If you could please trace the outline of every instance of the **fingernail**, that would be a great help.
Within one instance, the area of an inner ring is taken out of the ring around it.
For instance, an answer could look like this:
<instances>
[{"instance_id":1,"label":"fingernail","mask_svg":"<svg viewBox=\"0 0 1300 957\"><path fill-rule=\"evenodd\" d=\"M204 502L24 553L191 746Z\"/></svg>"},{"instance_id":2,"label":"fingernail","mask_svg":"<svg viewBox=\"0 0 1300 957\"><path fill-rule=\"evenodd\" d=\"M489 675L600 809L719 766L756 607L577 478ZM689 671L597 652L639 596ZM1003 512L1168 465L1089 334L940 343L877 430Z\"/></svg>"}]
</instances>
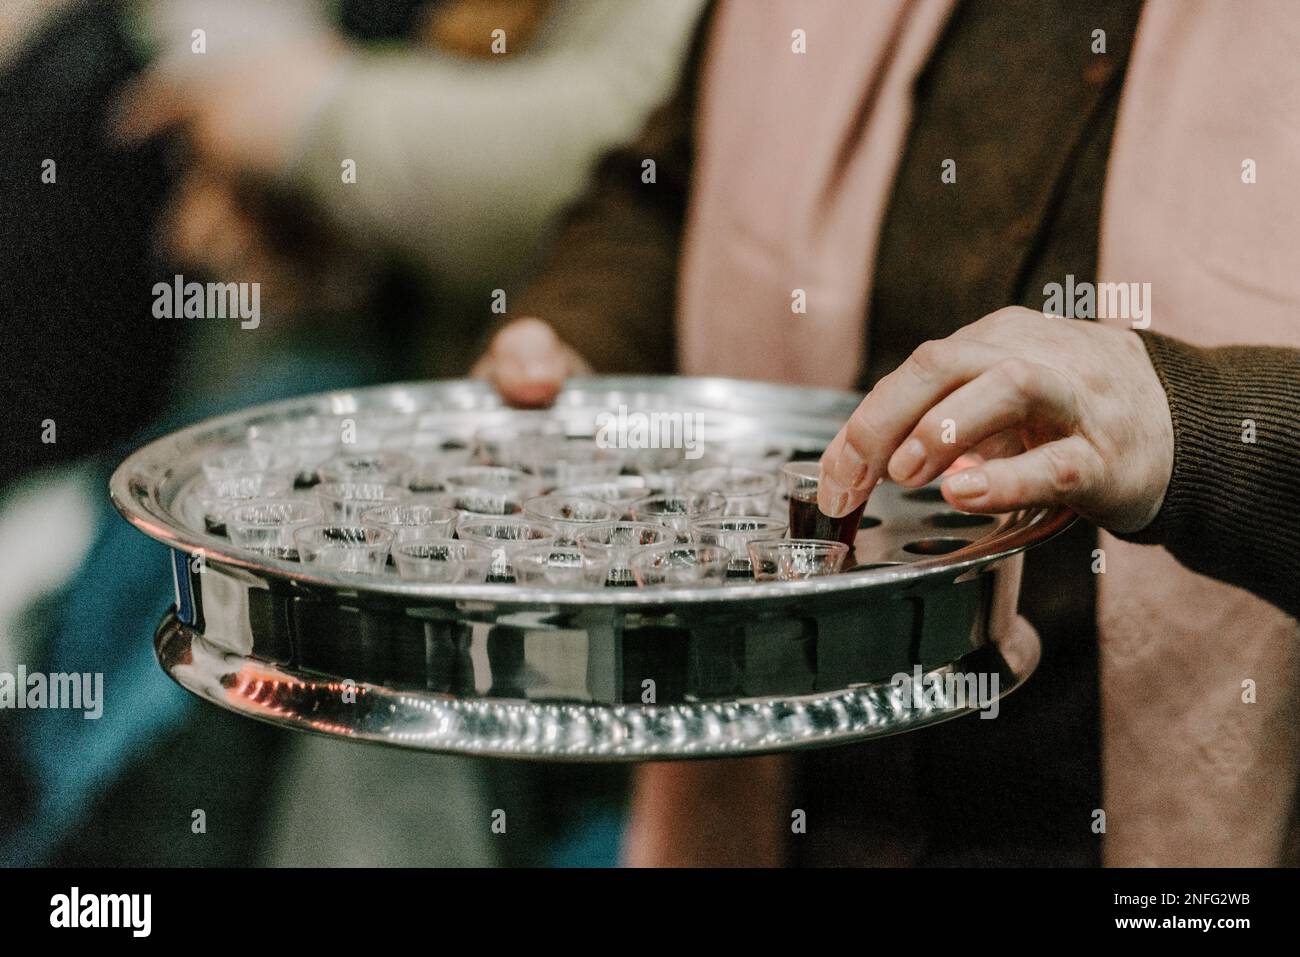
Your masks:
<instances>
[{"instance_id":1,"label":"fingernail","mask_svg":"<svg viewBox=\"0 0 1300 957\"><path fill-rule=\"evenodd\" d=\"M969 469L949 477L944 483L951 493L960 498L971 498L985 494L989 488L988 475L982 469Z\"/></svg>"},{"instance_id":2,"label":"fingernail","mask_svg":"<svg viewBox=\"0 0 1300 957\"><path fill-rule=\"evenodd\" d=\"M823 476L818 489L818 506L821 511L832 518L841 517L849 512L850 492L829 476Z\"/></svg>"},{"instance_id":3,"label":"fingernail","mask_svg":"<svg viewBox=\"0 0 1300 957\"><path fill-rule=\"evenodd\" d=\"M888 471L895 481L904 482L913 477L925 463L926 453L924 445L917 438L910 438L900 447L896 450L889 463Z\"/></svg>"}]
</instances>

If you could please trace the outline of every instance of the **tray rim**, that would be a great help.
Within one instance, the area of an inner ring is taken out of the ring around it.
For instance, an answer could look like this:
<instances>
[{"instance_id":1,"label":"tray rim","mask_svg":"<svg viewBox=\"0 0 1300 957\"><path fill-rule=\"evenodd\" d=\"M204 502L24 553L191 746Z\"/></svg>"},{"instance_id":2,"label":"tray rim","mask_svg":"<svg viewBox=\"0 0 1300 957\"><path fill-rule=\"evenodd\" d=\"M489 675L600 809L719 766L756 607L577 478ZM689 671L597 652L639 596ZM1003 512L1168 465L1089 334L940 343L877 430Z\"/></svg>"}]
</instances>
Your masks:
<instances>
[{"instance_id":1,"label":"tray rim","mask_svg":"<svg viewBox=\"0 0 1300 957\"><path fill-rule=\"evenodd\" d=\"M319 680L324 676L308 675L214 646L196 629L179 621L174 609L165 614L155 631L153 642L156 661L173 682L196 697L232 713L283 728L329 738L412 751L494 759L585 764L704 760L814 750L908 733L978 712L979 706L943 707L915 717L906 709L885 713L880 724L861 729L775 739L734 736L715 748L699 742L642 749L501 744L488 737L478 739L477 747L449 741L431 744L413 739L409 734L366 731L354 726L339 730L320 728L309 709L253 707L248 700L218 694L198 676L183 674L178 665L191 660L196 644L210 666L218 660L228 666L252 668L263 682L275 685L286 680ZM401 716L426 711L435 705L452 710L482 710L498 716L513 713L547 717L554 723L558 714L581 714L601 720L654 710L696 712L751 706L791 707L815 702L837 707L854 696L887 697L892 681L881 680L838 689L800 694L734 698L723 702L669 705L618 705L514 699L478 699L433 692L398 692L374 683L357 683L358 692L375 695L390 713ZM1028 622L1017 616L1015 626L1003 639L921 672L925 676L970 670L983 653L993 652L1012 680L1009 686L998 689L998 704L1021 689L1037 669L1043 651L1040 637Z\"/></svg>"},{"instance_id":2,"label":"tray rim","mask_svg":"<svg viewBox=\"0 0 1300 957\"><path fill-rule=\"evenodd\" d=\"M382 407L396 410L392 400L412 391L470 389L491 400L497 396L488 384L471 378L399 382L309 394L252 406L194 422L137 448L120 463L110 478L109 491L113 505L123 517L145 535L179 552L202 555L205 564L239 569L265 582L277 580L348 595L436 601L457 600L498 604L642 607L701 603L785 601L957 577L1020 552L1059 534L1077 518L1069 509L1049 508L1022 510L1000 529L948 554L889 567L802 581L685 588L625 589L549 589L507 584L428 584L385 577L364 583L355 576L309 570L299 563L250 557L223 539L185 527L161 504L156 493L171 464L167 455L196 436L291 410L297 415L341 415L364 411L368 400L384 394L390 401ZM570 378L552 408L562 410L566 397L590 388L664 392L665 382L714 393L756 391L781 392L825 407L825 414L848 416L862 398L854 392L718 377L615 375ZM497 399L496 411L510 409Z\"/></svg>"}]
</instances>

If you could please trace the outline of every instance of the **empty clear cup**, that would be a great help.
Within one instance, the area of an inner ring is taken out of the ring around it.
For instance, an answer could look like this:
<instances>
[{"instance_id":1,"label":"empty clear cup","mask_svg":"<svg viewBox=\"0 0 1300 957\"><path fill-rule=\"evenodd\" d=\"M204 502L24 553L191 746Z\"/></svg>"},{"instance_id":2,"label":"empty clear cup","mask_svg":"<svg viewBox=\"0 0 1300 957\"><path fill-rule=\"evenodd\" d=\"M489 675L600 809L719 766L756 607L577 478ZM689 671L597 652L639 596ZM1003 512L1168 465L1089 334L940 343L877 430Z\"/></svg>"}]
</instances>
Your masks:
<instances>
[{"instance_id":1,"label":"empty clear cup","mask_svg":"<svg viewBox=\"0 0 1300 957\"><path fill-rule=\"evenodd\" d=\"M232 507L226 514L226 533L234 545L276 559L295 560L299 557L293 536L298 529L323 522L324 511L316 501L300 498L282 498L257 500Z\"/></svg>"},{"instance_id":2,"label":"empty clear cup","mask_svg":"<svg viewBox=\"0 0 1300 957\"><path fill-rule=\"evenodd\" d=\"M299 419L258 423L249 427L247 437L249 447L255 451L268 452L280 451L293 456L296 461L295 483L306 487L319 480L316 470L320 464L338 454L342 427L339 419L313 416Z\"/></svg>"},{"instance_id":3,"label":"empty clear cup","mask_svg":"<svg viewBox=\"0 0 1300 957\"><path fill-rule=\"evenodd\" d=\"M709 449L719 460L733 467L746 468L778 475L782 466L791 458L793 451L790 447L770 442L760 434L746 433L733 436L720 442L712 442Z\"/></svg>"},{"instance_id":4,"label":"empty clear cup","mask_svg":"<svg viewBox=\"0 0 1300 957\"><path fill-rule=\"evenodd\" d=\"M346 481L342 482L323 482L316 487L315 491L325 511L327 521L335 521L345 524L356 524L364 511L375 506L400 503L409 497L408 491L401 486L375 481Z\"/></svg>"},{"instance_id":5,"label":"empty clear cup","mask_svg":"<svg viewBox=\"0 0 1300 957\"><path fill-rule=\"evenodd\" d=\"M400 411L372 411L361 413L356 413L343 417L341 439L350 452L359 453L378 451L389 436L396 435L416 431L417 418L413 413Z\"/></svg>"},{"instance_id":6,"label":"empty clear cup","mask_svg":"<svg viewBox=\"0 0 1300 957\"><path fill-rule=\"evenodd\" d=\"M848 546L840 542L812 539L788 539L750 542L747 547L754 577L758 581L768 580L791 581L836 574L841 568L849 550Z\"/></svg>"},{"instance_id":7,"label":"empty clear cup","mask_svg":"<svg viewBox=\"0 0 1300 957\"><path fill-rule=\"evenodd\" d=\"M486 580L493 561L493 550L477 543L447 538L402 543L395 546L391 554L399 576L402 580L441 583L482 583Z\"/></svg>"},{"instance_id":8,"label":"empty clear cup","mask_svg":"<svg viewBox=\"0 0 1300 957\"><path fill-rule=\"evenodd\" d=\"M205 479L212 482L269 474L292 479L297 471L297 459L292 455L279 450L264 448L237 448L224 450L206 456L201 464Z\"/></svg>"},{"instance_id":9,"label":"empty clear cup","mask_svg":"<svg viewBox=\"0 0 1300 957\"><path fill-rule=\"evenodd\" d=\"M350 452L335 456L317 466L317 474L322 482L363 482L405 486L413 467L413 462L408 456L395 452L376 451Z\"/></svg>"},{"instance_id":10,"label":"empty clear cup","mask_svg":"<svg viewBox=\"0 0 1300 957\"><path fill-rule=\"evenodd\" d=\"M700 519L691 524L691 537L696 543L719 545L732 552L732 560L727 573L732 577L749 577L752 571L747 549L748 543L756 541L782 539L787 529L787 524L783 520L759 516L724 517Z\"/></svg>"},{"instance_id":11,"label":"empty clear cup","mask_svg":"<svg viewBox=\"0 0 1300 957\"><path fill-rule=\"evenodd\" d=\"M602 586L606 581L610 562L606 556L591 553L573 546L553 545L538 545L521 549L510 558L517 583L526 585L577 588Z\"/></svg>"},{"instance_id":12,"label":"empty clear cup","mask_svg":"<svg viewBox=\"0 0 1300 957\"><path fill-rule=\"evenodd\" d=\"M412 492L403 502L407 504L418 505L425 505L443 508L449 508L458 511L455 496L445 492Z\"/></svg>"},{"instance_id":13,"label":"empty clear cup","mask_svg":"<svg viewBox=\"0 0 1300 957\"><path fill-rule=\"evenodd\" d=\"M473 448L475 456L481 464L518 469L526 466L532 451L531 440L541 436L557 436L563 438L566 433L565 423L545 413L515 413L508 423L486 426L475 432Z\"/></svg>"},{"instance_id":14,"label":"empty clear cup","mask_svg":"<svg viewBox=\"0 0 1300 957\"><path fill-rule=\"evenodd\" d=\"M731 550L715 545L687 544L674 543L650 547L631 558L631 569L637 583L640 587L675 587L719 586L724 583L732 556Z\"/></svg>"},{"instance_id":15,"label":"empty clear cup","mask_svg":"<svg viewBox=\"0 0 1300 957\"><path fill-rule=\"evenodd\" d=\"M441 494L449 504L461 513L460 521L499 517L522 516L524 508L524 499L522 493L479 488L467 488Z\"/></svg>"},{"instance_id":16,"label":"empty clear cup","mask_svg":"<svg viewBox=\"0 0 1300 957\"><path fill-rule=\"evenodd\" d=\"M676 448L642 449L629 450L628 467L645 482L649 490L646 494L673 494L685 491L686 481L696 472L719 463L704 455L692 458L687 457L687 450Z\"/></svg>"},{"instance_id":17,"label":"empty clear cup","mask_svg":"<svg viewBox=\"0 0 1300 957\"><path fill-rule=\"evenodd\" d=\"M394 534L395 543L431 539L443 539L453 537L460 514L456 509L405 501L393 504L380 505L367 508L360 513L360 523L387 529Z\"/></svg>"},{"instance_id":18,"label":"empty clear cup","mask_svg":"<svg viewBox=\"0 0 1300 957\"><path fill-rule=\"evenodd\" d=\"M225 518L232 507L260 498L278 498L287 496L291 489L291 481L286 477L265 473L200 482L188 492L184 508L187 517L191 524L213 534L226 534Z\"/></svg>"},{"instance_id":19,"label":"empty clear cup","mask_svg":"<svg viewBox=\"0 0 1300 957\"><path fill-rule=\"evenodd\" d=\"M472 454L471 449L456 437L446 433L436 432L397 433L384 439L382 447L383 451L400 453L411 460L412 466L407 478L407 484L413 491L427 491L441 488L447 476L454 470L468 465Z\"/></svg>"},{"instance_id":20,"label":"empty clear cup","mask_svg":"<svg viewBox=\"0 0 1300 957\"><path fill-rule=\"evenodd\" d=\"M607 560L608 564L607 585L632 585L636 582L630 568L630 561L633 556L648 547L671 542L676 536L670 529L655 523L622 521L597 525L582 529L575 537L575 545L585 553Z\"/></svg>"},{"instance_id":21,"label":"empty clear cup","mask_svg":"<svg viewBox=\"0 0 1300 957\"><path fill-rule=\"evenodd\" d=\"M616 478L621 471L626 455L622 449L603 447L593 439L550 435L531 437L522 441L524 456L523 466L538 479L543 488L551 489L568 485L607 481Z\"/></svg>"},{"instance_id":22,"label":"empty clear cup","mask_svg":"<svg viewBox=\"0 0 1300 957\"><path fill-rule=\"evenodd\" d=\"M444 481L445 489L453 494L466 490L487 490L500 493L510 493L519 498L528 498L537 495L540 490L537 479L518 469L496 466L466 466L450 471Z\"/></svg>"},{"instance_id":23,"label":"empty clear cup","mask_svg":"<svg viewBox=\"0 0 1300 957\"><path fill-rule=\"evenodd\" d=\"M393 542L394 535L387 530L371 526L326 524L305 526L294 531L293 538L301 561L332 571L372 575L381 573L385 568Z\"/></svg>"},{"instance_id":24,"label":"empty clear cup","mask_svg":"<svg viewBox=\"0 0 1300 957\"><path fill-rule=\"evenodd\" d=\"M577 496L553 494L530 499L524 503L524 513L527 517L550 524L555 530L557 543L564 544L572 543L577 533L585 527L620 520L622 512L620 508L599 500Z\"/></svg>"},{"instance_id":25,"label":"empty clear cup","mask_svg":"<svg viewBox=\"0 0 1300 957\"><path fill-rule=\"evenodd\" d=\"M682 542L688 540L690 523L703 518L720 516L725 512L726 498L718 492L683 492L651 496L635 501L630 510L634 520L660 524L672 530Z\"/></svg>"},{"instance_id":26,"label":"empty clear cup","mask_svg":"<svg viewBox=\"0 0 1300 957\"><path fill-rule=\"evenodd\" d=\"M491 573L491 577L509 580L513 577L512 558L515 553L531 545L549 545L555 542L555 530L548 524L521 518L504 517L500 518L462 520L457 529L457 537L462 540L471 541L492 549L494 560Z\"/></svg>"},{"instance_id":27,"label":"empty clear cup","mask_svg":"<svg viewBox=\"0 0 1300 957\"><path fill-rule=\"evenodd\" d=\"M650 486L643 477L632 475L621 475L609 481L572 485L558 488L551 494L560 495L572 495L599 500L615 506L620 510L620 520L628 514L631 504L638 499L646 497L662 490Z\"/></svg>"},{"instance_id":28,"label":"empty clear cup","mask_svg":"<svg viewBox=\"0 0 1300 957\"><path fill-rule=\"evenodd\" d=\"M725 498L724 515L765 516L769 514L774 494L777 488L777 478L769 472L737 467L719 467L700 470L690 475L685 482L686 490L699 493L716 492Z\"/></svg>"},{"instance_id":29,"label":"empty clear cup","mask_svg":"<svg viewBox=\"0 0 1300 957\"><path fill-rule=\"evenodd\" d=\"M693 452L684 448L671 446L659 448L651 447L627 448L625 465L639 474L653 473L677 470L686 471L705 466L703 451Z\"/></svg>"}]
</instances>

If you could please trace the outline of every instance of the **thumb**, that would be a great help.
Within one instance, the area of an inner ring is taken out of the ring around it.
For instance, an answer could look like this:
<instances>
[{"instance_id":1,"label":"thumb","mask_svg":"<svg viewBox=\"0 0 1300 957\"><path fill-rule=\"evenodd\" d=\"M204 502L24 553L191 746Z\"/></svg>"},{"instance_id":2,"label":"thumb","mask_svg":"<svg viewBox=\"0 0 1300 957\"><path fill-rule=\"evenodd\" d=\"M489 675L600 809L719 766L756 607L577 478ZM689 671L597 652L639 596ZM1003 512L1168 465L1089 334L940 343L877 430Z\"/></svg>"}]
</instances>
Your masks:
<instances>
[{"instance_id":1,"label":"thumb","mask_svg":"<svg viewBox=\"0 0 1300 957\"><path fill-rule=\"evenodd\" d=\"M485 357L475 369L475 373L491 380L507 402L521 406L543 406L552 402L568 376L586 369L582 359L561 341L549 324L528 316L512 322L496 334Z\"/></svg>"}]
</instances>

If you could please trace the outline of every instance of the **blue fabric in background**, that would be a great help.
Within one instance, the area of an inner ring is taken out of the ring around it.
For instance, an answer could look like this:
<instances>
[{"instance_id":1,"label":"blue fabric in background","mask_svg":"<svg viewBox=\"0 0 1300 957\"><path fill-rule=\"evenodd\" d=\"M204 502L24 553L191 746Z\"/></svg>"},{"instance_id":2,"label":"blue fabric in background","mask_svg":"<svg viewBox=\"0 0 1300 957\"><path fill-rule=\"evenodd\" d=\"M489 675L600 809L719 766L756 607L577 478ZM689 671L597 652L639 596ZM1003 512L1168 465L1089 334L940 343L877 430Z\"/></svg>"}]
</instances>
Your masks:
<instances>
[{"instance_id":1,"label":"blue fabric in background","mask_svg":"<svg viewBox=\"0 0 1300 957\"><path fill-rule=\"evenodd\" d=\"M619 864L625 828L625 814L621 808L593 804L589 811L581 816L574 826L561 835L547 857L549 865L557 868L615 867Z\"/></svg>"},{"instance_id":2,"label":"blue fabric in background","mask_svg":"<svg viewBox=\"0 0 1300 957\"><path fill-rule=\"evenodd\" d=\"M40 669L46 672L103 672L103 715L97 720L87 720L80 709L26 711L16 726L19 749L35 790L33 804L0 847L0 866L37 866L46 861L127 764L145 754L199 702L174 684L156 664L152 637L163 615L175 603L170 551L131 527L111 506L107 493L108 477L130 448L110 452L95 467L100 499L100 530L84 561L62 594L49 621ZM374 364L357 357L297 356L266 361L219 397L180 408L131 447L209 416L294 395L354 386L377 380Z\"/></svg>"}]
</instances>

